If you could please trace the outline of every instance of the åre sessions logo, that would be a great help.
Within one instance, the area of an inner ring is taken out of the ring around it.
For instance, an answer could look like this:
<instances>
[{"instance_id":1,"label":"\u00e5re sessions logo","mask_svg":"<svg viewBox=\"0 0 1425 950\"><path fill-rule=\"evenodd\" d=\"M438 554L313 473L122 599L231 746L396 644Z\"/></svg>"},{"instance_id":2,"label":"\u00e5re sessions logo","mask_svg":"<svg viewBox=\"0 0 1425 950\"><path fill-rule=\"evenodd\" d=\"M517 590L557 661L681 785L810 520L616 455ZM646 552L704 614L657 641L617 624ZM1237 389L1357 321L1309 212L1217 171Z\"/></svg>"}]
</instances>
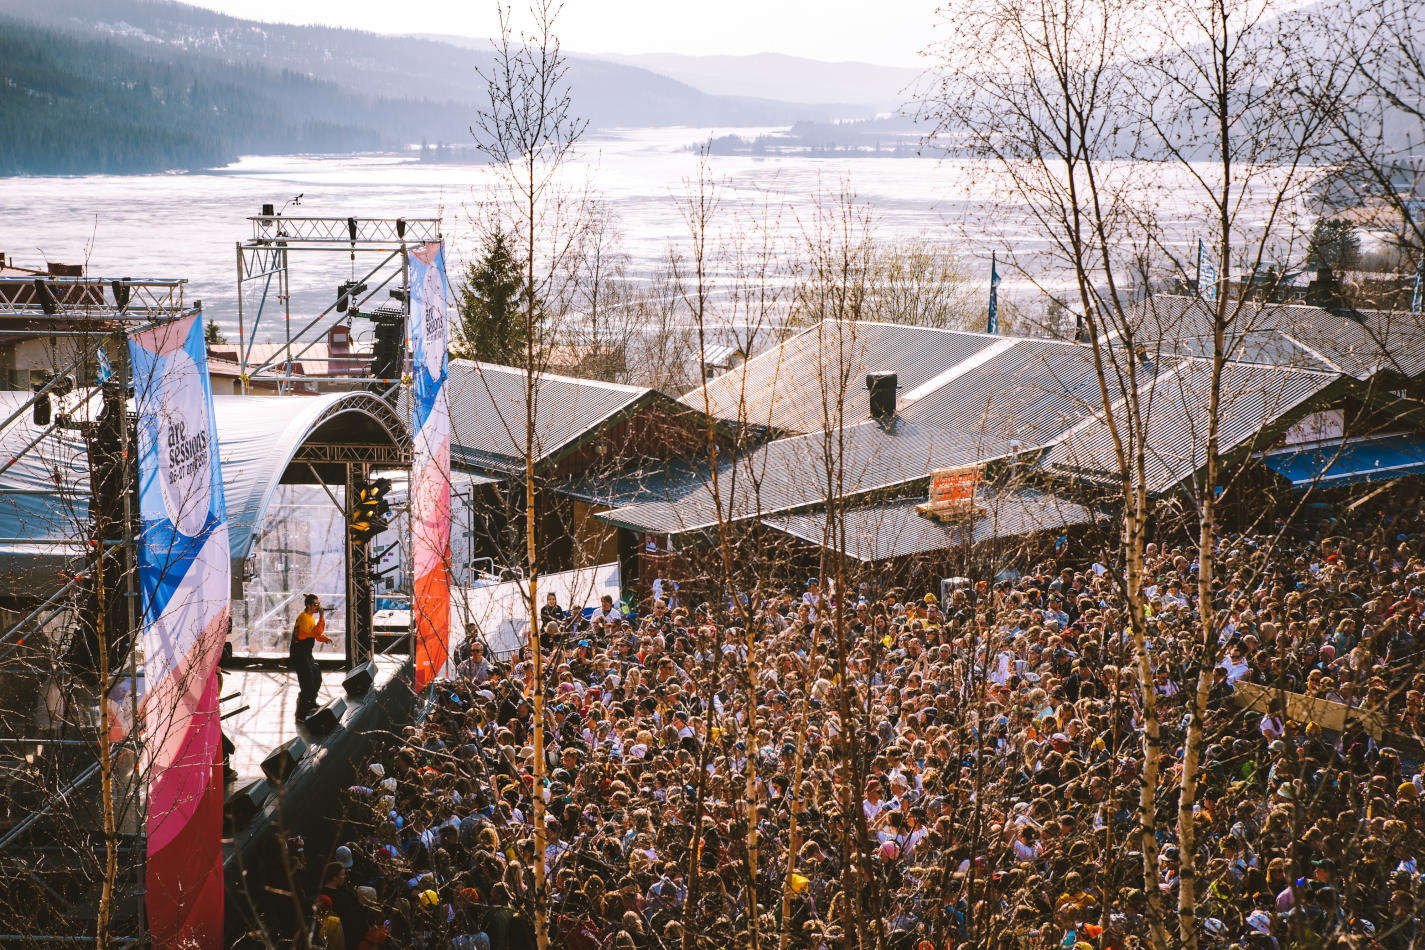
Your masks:
<instances>
[{"instance_id":1,"label":"\u00e5re sessions logo","mask_svg":"<svg viewBox=\"0 0 1425 950\"><path fill-rule=\"evenodd\" d=\"M447 323L445 286L440 269L433 260L426 268L423 281L419 314L424 334L424 360L429 378L439 381L446 348Z\"/></svg>"},{"instance_id":2,"label":"\u00e5re sessions logo","mask_svg":"<svg viewBox=\"0 0 1425 950\"><path fill-rule=\"evenodd\" d=\"M163 379L158 442L159 479L166 511L177 529L187 536L197 536L205 525L211 505L211 450L206 411L206 401L202 378L193 360L185 351L179 350L170 355Z\"/></svg>"}]
</instances>

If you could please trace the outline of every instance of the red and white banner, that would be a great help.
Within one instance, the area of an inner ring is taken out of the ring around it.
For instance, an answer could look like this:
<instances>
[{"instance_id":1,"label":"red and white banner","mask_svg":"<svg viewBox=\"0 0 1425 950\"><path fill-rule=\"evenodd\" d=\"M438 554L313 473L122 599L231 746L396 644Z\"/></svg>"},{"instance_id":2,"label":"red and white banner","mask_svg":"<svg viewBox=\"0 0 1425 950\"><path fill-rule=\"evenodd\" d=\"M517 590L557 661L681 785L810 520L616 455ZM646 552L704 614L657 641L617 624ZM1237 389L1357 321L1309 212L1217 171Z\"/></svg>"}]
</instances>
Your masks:
<instances>
[{"instance_id":1,"label":"red and white banner","mask_svg":"<svg viewBox=\"0 0 1425 950\"><path fill-rule=\"evenodd\" d=\"M222 946L224 893L221 855L222 781L217 665L227 632L230 590L230 551L202 319L196 315L130 335L129 346L137 414L139 487L141 527L138 549L145 690L139 706L143 771L147 778L146 906L151 945L160 950Z\"/></svg>"},{"instance_id":2,"label":"red and white banner","mask_svg":"<svg viewBox=\"0 0 1425 950\"><path fill-rule=\"evenodd\" d=\"M448 657L451 602L449 569L450 557L450 428L447 392L448 289L442 243L428 243L410 252L410 329L413 369L413 421L414 440L410 494L413 541L413 590L411 619L414 626L414 685L417 692L436 679Z\"/></svg>"}]
</instances>

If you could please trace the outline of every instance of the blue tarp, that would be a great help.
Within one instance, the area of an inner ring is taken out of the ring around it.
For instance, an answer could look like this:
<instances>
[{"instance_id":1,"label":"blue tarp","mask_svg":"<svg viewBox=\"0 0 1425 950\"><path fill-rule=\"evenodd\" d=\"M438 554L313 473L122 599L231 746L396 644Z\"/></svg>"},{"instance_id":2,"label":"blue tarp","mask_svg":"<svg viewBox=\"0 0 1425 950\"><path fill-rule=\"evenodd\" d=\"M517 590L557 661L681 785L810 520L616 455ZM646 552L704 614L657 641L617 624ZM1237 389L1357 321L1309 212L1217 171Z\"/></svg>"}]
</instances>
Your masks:
<instances>
[{"instance_id":1,"label":"blue tarp","mask_svg":"<svg viewBox=\"0 0 1425 950\"><path fill-rule=\"evenodd\" d=\"M1292 452L1282 452L1262 457L1263 463L1291 483L1293 488L1305 488L1313 485L1330 486L1386 481L1400 476L1425 473L1425 436L1409 435L1391 435L1332 443Z\"/></svg>"}]
</instances>

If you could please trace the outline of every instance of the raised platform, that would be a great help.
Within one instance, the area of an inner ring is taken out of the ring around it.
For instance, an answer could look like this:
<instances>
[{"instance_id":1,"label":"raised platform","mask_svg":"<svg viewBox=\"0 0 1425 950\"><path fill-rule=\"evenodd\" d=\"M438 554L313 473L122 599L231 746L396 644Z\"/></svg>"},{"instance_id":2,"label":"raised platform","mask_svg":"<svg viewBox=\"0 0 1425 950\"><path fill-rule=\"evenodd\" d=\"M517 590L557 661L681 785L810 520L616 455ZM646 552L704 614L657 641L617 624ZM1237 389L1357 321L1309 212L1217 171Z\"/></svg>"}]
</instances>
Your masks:
<instances>
[{"instance_id":1,"label":"raised platform","mask_svg":"<svg viewBox=\"0 0 1425 950\"><path fill-rule=\"evenodd\" d=\"M226 789L224 856L228 893L228 945L238 942L256 915L271 924L296 913L293 892L312 893L315 878L333 853L340 831L340 792L353 783L356 768L375 744L385 740L411 719L414 697L410 689L410 663L405 657L377 657L375 682L361 699L348 699L342 686L346 671L324 670L319 703L345 698L340 720L330 732L320 736L295 722L296 676L291 671L253 668L225 672L222 695L241 693L223 704L225 711L248 707L224 722L225 731L236 747L229 760L238 777ZM288 773L279 781L264 774L263 762L294 739L299 741L285 761ZM302 836L305 856L297 867L283 845L288 835Z\"/></svg>"}]
</instances>

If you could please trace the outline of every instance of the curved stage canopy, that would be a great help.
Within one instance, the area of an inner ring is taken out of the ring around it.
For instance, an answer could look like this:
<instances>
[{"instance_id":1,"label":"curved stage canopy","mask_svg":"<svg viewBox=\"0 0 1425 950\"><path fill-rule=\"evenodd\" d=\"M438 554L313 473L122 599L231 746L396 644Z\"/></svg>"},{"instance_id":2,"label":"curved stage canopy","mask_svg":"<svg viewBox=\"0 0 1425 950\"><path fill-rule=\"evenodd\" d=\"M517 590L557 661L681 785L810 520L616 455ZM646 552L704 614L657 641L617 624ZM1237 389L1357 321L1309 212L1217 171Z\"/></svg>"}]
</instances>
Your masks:
<instances>
[{"instance_id":1,"label":"curved stage canopy","mask_svg":"<svg viewBox=\"0 0 1425 950\"><path fill-rule=\"evenodd\" d=\"M387 468L406 442L404 423L386 402L366 391L303 396L215 396L214 403L233 560L246 559L279 483L344 484L343 462L364 461ZM34 426L28 410L0 433L0 467L10 465L0 476L0 597L38 598L63 585L64 562L80 556L86 531L89 492L87 454L77 431L56 431L35 442L41 431ZM29 392L0 391L0 420L9 415L31 398Z\"/></svg>"}]
</instances>

